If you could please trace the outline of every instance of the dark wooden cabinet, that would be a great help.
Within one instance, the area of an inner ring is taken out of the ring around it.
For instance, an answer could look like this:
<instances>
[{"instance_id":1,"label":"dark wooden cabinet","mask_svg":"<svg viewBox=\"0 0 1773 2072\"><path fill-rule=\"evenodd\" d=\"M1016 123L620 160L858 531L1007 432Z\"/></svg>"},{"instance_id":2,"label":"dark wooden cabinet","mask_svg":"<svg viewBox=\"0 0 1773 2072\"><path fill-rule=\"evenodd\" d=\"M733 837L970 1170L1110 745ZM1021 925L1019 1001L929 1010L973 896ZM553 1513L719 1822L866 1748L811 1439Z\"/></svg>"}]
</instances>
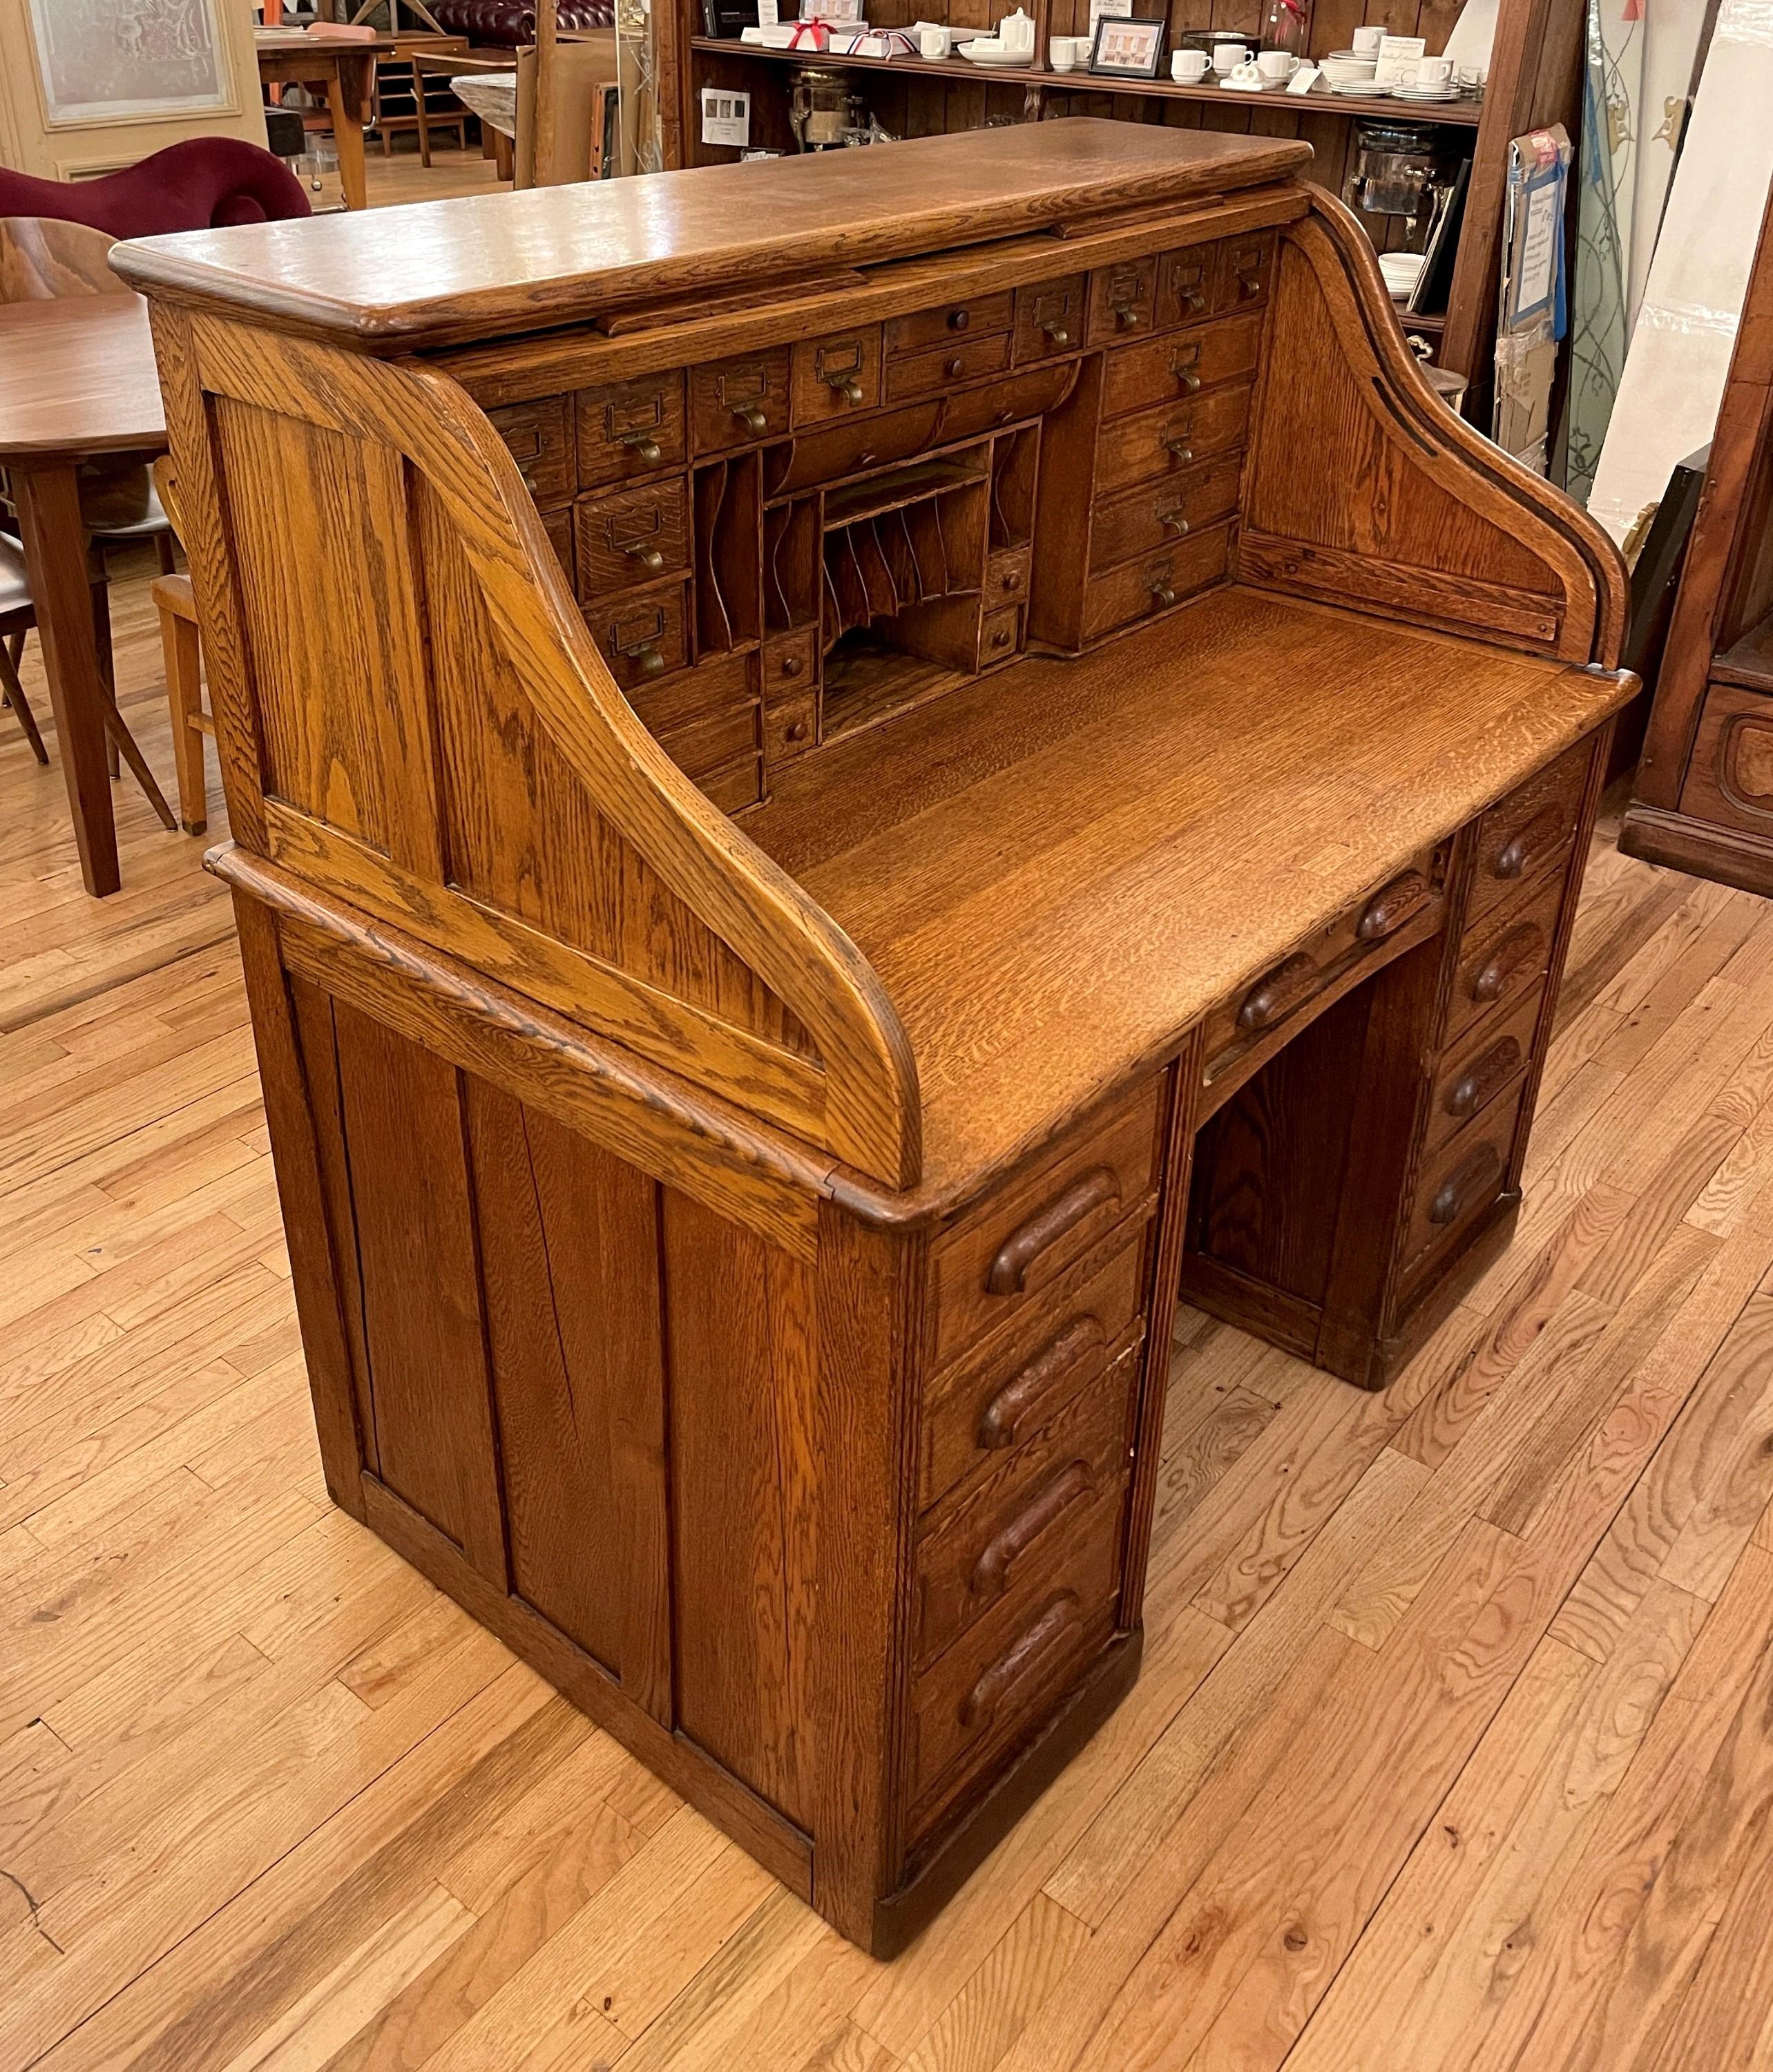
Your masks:
<instances>
[{"instance_id":1,"label":"dark wooden cabinet","mask_svg":"<svg viewBox=\"0 0 1773 2072\"><path fill-rule=\"evenodd\" d=\"M1347 216L1299 181L1296 145L1077 122L663 179L644 226L599 185L511 196L503 269L430 208L422 253L389 211L304 239L240 230L119 251L153 307L235 839L213 861L233 886L328 1489L859 1943L902 1944L1101 1720L1136 1674L1171 1321L1178 1292L1364 1386L1392 1374L1508 1231L1620 674L1621 569L1582 514L1495 457L1436 403L1397 337Z\"/></svg>"}]
</instances>

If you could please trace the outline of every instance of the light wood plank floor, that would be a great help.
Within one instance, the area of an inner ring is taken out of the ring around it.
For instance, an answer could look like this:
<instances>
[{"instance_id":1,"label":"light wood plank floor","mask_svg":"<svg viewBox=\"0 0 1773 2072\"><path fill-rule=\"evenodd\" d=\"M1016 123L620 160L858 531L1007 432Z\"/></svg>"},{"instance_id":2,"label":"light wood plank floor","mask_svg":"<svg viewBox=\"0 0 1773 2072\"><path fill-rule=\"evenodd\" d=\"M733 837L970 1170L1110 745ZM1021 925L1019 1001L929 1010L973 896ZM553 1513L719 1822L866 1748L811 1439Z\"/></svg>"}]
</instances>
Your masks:
<instances>
[{"instance_id":1,"label":"light wood plank floor","mask_svg":"<svg viewBox=\"0 0 1773 2072\"><path fill-rule=\"evenodd\" d=\"M1369 1398L1192 1314L1178 1326L1142 1679L1113 1720L912 1951L891 1967L862 1958L322 1496L228 906L189 838L162 833L127 781L117 788L126 890L101 905L81 894L58 771L39 772L0 713L0 2067L67 2072L1730 2072L1773 2062L1773 909L1595 848L1516 1243L1388 1395ZM144 584L118 587L124 708L168 783L170 754Z\"/></svg>"}]
</instances>

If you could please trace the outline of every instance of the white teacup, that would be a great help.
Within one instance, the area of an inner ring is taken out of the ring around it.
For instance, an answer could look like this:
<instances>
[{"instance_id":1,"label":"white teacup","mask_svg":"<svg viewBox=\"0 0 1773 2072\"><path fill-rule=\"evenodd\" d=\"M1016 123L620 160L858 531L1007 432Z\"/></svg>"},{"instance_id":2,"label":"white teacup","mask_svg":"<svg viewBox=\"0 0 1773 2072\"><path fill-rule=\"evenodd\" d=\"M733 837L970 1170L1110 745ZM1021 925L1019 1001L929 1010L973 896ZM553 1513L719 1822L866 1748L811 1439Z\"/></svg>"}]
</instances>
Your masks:
<instances>
[{"instance_id":1,"label":"white teacup","mask_svg":"<svg viewBox=\"0 0 1773 2072\"><path fill-rule=\"evenodd\" d=\"M1211 56L1212 70L1222 75L1231 74L1239 66L1249 62L1251 55L1247 47L1240 43L1224 42L1213 44Z\"/></svg>"},{"instance_id":2,"label":"white teacup","mask_svg":"<svg viewBox=\"0 0 1773 2072\"><path fill-rule=\"evenodd\" d=\"M926 60L942 60L947 59L948 39L946 31L940 27L919 31L918 39L920 55Z\"/></svg>"},{"instance_id":3,"label":"white teacup","mask_svg":"<svg viewBox=\"0 0 1773 2072\"><path fill-rule=\"evenodd\" d=\"M1300 60L1291 53L1283 51L1264 51L1258 53L1255 60L1256 68L1262 84L1273 85L1289 80L1298 68Z\"/></svg>"},{"instance_id":4,"label":"white teacup","mask_svg":"<svg viewBox=\"0 0 1773 2072\"><path fill-rule=\"evenodd\" d=\"M1171 72L1174 80L1184 84L1198 84L1203 81L1211 67L1211 60L1206 51L1195 48L1186 48L1173 52L1171 61Z\"/></svg>"},{"instance_id":5,"label":"white teacup","mask_svg":"<svg viewBox=\"0 0 1773 2072\"><path fill-rule=\"evenodd\" d=\"M1383 25L1359 27L1353 31L1351 49L1357 55L1377 58L1381 45L1389 31Z\"/></svg>"},{"instance_id":6,"label":"white teacup","mask_svg":"<svg viewBox=\"0 0 1773 2072\"><path fill-rule=\"evenodd\" d=\"M1446 56L1425 57L1416 61L1414 82L1418 87L1443 86L1451 82L1454 72L1454 60Z\"/></svg>"}]
</instances>

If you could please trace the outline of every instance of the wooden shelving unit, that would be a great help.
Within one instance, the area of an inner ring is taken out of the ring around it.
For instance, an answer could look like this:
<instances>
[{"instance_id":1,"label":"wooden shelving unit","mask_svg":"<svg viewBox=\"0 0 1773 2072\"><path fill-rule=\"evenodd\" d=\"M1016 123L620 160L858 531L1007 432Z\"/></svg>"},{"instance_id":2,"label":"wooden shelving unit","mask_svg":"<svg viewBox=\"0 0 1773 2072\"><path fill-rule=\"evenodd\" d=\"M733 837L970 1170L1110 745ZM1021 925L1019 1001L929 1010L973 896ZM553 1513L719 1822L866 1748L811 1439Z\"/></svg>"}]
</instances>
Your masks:
<instances>
[{"instance_id":1,"label":"wooden shelving unit","mask_svg":"<svg viewBox=\"0 0 1773 2072\"><path fill-rule=\"evenodd\" d=\"M850 71L885 126L896 135L916 136L1081 114L1237 133L1298 136L1313 146L1319 183L1339 195L1350 168L1360 117L1432 122L1448 137L1450 150L1470 154L1473 166L1447 308L1442 314L1403 317L1405 331L1428 343L1438 363L1468 377L1467 414L1487 424L1508 147L1513 137L1553 121L1578 134L1583 0L1502 0L1484 99L1413 106L1385 99L1234 93L1219 87L1116 81L1037 67L983 69L961 60L820 58L700 35L700 0L660 0L653 14L668 164L718 163L736 156L734 149L700 143L699 94L705 85L750 91L753 145L792 151L787 71L812 61ZM1399 33L1419 33L1438 51L1458 14L1454 0L1314 0L1306 47L1314 56L1344 47L1368 13ZM1202 6L1169 0L1169 39L1202 27L1254 40L1261 14L1257 0L1209 0ZM867 0L874 27L904 26L921 11L985 33L1014 0L955 0L948 7L920 10L915 0ZM1026 0L1043 54L1051 35L1085 32L1089 0ZM1368 227L1378 245L1402 240L1401 219L1372 218ZM1135 0L1142 13L1166 0Z\"/></svg>"}]
</instances>

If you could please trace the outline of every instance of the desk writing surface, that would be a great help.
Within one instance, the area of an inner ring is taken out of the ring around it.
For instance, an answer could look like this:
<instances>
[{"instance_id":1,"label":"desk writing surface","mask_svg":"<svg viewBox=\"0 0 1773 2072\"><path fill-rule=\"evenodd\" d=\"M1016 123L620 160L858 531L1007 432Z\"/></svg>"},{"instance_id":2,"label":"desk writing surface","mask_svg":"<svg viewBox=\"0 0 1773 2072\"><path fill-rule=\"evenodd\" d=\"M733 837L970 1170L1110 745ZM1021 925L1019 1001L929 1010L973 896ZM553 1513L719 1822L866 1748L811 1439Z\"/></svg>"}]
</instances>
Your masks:
<instances>
[{"instance_id":1,"label":"desk writing surface","mask_svg":"<svg viewBox=\"0 0 1773 2072\"><path fill-rule=\"evenodd\" d=\"M166 444L165 420L146 304L138 296L118 294L72 297L0 306L0 460L129 451L157 452Z\"/></svg>"},{"instance_id":2,"label":"desk writing surface","mask_svg":"<svg viewBox=\"0 0 1773 2072\"><path fill-rule=\"evenodd\" d=\"M1195 1018L1277 963L1303 938L1592 728L1623 698L1619 684L1557 663L1233 587L1080 661L1033 657L833 748L778 777L771 804L738 824L845 929L884 982L915 1051L924 1107L925 1184L938 1190L1036 1140L1140 1060L1160 1056Z\"/></svg>"}]
</instances>

